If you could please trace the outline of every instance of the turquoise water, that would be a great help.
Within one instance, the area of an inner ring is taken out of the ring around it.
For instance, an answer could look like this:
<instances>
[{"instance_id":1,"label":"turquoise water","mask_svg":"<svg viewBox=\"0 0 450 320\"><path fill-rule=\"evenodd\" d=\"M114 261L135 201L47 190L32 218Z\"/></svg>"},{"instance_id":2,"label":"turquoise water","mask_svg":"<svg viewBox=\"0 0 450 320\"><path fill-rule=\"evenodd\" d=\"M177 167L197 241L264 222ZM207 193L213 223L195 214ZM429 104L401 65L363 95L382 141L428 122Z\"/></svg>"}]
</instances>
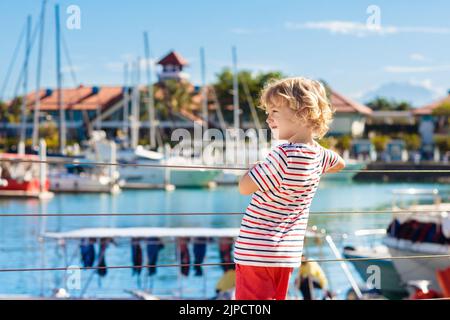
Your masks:
<instances>
[{"instance_id":1,"label":"turquoise water","mask_svg":"<svg viewBox=\"0 0 450 320\"><path fill-rule=\"evenodd\" d=\"M71 264L80 264L79 258L78 241L67 243L65 251L52 240L46 240L42 251L37 239L41 229L48 231L66 231L78 228L97 227L239 227L241 215L209 215L205 216L182 216L76 217L0 217L0 268L26 268L41 267L43 263L47 267L64 267ZM240 195L235 186L210 189L178 189L172 192L153 190L144 191L128 190L115 195L103 194L58 194L49 201L9 199L0 199L0 213L116 213L243 212L249 201L249 197ZM205 277L195 277L192 269L188 278L181 278L178 274L178 268L159 268L156 275L149 280L142 271L140 280L132 276L130 269L110 269L105 277L100 279L93 271L81 271L81 285L87 296L100 297L125 297L130 296L123 290L153 288L154 293L164 295L180 294L177 288L182 288L183 297L213 297L215 284L223 272L219 266L204 267ZM336 182L326 181L321 182L310 211L377 210L391 208L391 190L398 188L437 188L441 191L450 191L450 186L442 184L393 184ZM332 233L339 247L359 241L350 234L359 229L385 228L390 220L390 214L366 215L316 215L312 214L309 223ZM16 272L0 273L0 294L51 295L51 290L64 284L64 271L48 271L44 272ZM350 286L338 263L331 262L321 264L329 278L331 288L342 298ZM130 241L119 241L117 246L110 245L106 253L107 265L129 265L131 261ZM307 258L333 258L332 252L325 244L321 246L309 241L306 245ZM168 243L161 252L158 264L175 264L175 249L173 243ZM214 243L208 246L205 263L219 262L218 248ZM81 290L68 290L72 296L80 296ZM375 237L367 243L376 243L381 237ZM345 240L341 239L344 233L349 235ZM296 290L292 287L290 293L296 295ZM357 280L362 281L357 274L353 272Z\"/></svg>"}]
</instances>

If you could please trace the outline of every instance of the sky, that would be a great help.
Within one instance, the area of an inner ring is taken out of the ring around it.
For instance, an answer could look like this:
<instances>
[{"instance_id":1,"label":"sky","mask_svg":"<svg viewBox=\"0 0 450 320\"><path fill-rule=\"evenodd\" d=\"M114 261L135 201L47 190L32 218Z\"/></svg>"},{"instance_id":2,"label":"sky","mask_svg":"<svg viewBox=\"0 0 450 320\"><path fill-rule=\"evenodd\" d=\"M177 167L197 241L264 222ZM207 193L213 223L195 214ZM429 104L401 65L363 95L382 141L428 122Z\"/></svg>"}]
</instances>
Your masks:
<instances>
[{"instance_id":1,"label":"sky","mask_svg":"<svg viewBox=\"0 0 450 320\"><path fill-rule=\"evenodd\" d=\"M289 76L303 76L326 80L336 91L355 99L388 82L405 82L422 86L431 90L436 97L445 95L450 87L450 18L450 1L359 1L242 0L212 1L201 0L181 1L132 0L124 1L90 0L47 0L42 71L42 87L56 87L55 32L55 4L59 4L63 38L72 64L63 50L62 65L64 86L85 85L124 85L123 65L144 55L143 31L148 31L152 58L157 60L174 49L190 62L186 70L194 84L201 84L200 47L205 49L207 82L213 82L218 71L232 65L232 45L237 47L238 68L256 72L278 70ZM41 8L41 0L0 0L0 87L1 91L17 43L25 24L27 15L32 14L33 26L38 19ZM7 99L14 95L19 71L24 59L24 46L22 42L9 80L2 95ZM37 41L31 52L29 67L29 92L36 88ZM73 12L66 12L73 6L79 10L79 29ZM145 74L141 74L142 84L146 81ZM71 77L71 68L77 79Z\"/></svg>"}]
</instances>

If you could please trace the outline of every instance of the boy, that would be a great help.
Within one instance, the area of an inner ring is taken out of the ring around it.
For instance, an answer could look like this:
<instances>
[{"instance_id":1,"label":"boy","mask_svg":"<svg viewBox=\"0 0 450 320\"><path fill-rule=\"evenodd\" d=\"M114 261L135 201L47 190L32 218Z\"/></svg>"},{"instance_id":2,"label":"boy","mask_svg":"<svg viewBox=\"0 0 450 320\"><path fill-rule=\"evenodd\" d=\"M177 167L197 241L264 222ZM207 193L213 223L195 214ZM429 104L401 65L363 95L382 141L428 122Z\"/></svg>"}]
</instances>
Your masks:
<instances>
[{"instance_id":1,"label":"boy","mask_svg":"<svg viewBox=\"0 0 450 320\"><path fill-rule=\"evenodd\" d=\"M345 166L343 159L336 153L320 146L314 139L323 137L329 128L333 113L324 88L318 81L299 77L280 80L271 83L262 90L261 103L267 114L267 122L275 139L289 141L273 149L264 161L253 166L241 179L239 183L240 194L254 194L242 220L239 235L235 243L234 254L236 266L236 300L264 300L268 299L285 300L292 269L300 266L310 206L322 174L341 171Z\"/></svg>"}]
</instances>

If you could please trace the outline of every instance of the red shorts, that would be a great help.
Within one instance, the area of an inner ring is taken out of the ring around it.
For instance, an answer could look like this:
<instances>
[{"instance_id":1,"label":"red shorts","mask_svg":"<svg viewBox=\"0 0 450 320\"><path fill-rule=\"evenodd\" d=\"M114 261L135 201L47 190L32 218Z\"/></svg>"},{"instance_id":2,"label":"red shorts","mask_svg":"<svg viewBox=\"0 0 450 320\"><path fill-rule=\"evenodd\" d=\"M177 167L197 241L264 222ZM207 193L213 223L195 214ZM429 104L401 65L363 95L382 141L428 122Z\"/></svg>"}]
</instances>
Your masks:
<instances>
[{"instance_id":1,"label":"red shorts","mask_svg":"<svg viewBox=\"0 0 450 320\"><path fill-rule=\"evenodd\" d=\"M294 268L284 267L271 267L249 266L236 264L236 287L235 296L236 300L285 300L288 289L290 276Z\"/></svg>"}]
</instances>

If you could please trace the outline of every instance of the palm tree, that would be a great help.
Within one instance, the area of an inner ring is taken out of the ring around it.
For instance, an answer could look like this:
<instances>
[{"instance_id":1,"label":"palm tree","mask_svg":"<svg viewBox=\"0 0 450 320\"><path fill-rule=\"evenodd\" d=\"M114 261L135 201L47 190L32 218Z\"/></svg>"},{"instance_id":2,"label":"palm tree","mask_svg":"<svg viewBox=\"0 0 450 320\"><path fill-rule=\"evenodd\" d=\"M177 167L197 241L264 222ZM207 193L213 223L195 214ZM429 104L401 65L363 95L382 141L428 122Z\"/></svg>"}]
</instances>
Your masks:
<instances>
[{"instance_id":1,"label":"palm tree","mask_svg":"<svg viewBox=\"0 0 450 320\"><path fill-rule=\"evenodd\" d=\"M192 96L189 84L187 82L174 80L166 80L158 84L159 89L161 92L159 99L155 99L155 103L157 108L164 114L168 115L173 123L175 114L179 112L183 109L185 110L189 110L193 102L192 100Z\"/></svg>"}]
</instances>

